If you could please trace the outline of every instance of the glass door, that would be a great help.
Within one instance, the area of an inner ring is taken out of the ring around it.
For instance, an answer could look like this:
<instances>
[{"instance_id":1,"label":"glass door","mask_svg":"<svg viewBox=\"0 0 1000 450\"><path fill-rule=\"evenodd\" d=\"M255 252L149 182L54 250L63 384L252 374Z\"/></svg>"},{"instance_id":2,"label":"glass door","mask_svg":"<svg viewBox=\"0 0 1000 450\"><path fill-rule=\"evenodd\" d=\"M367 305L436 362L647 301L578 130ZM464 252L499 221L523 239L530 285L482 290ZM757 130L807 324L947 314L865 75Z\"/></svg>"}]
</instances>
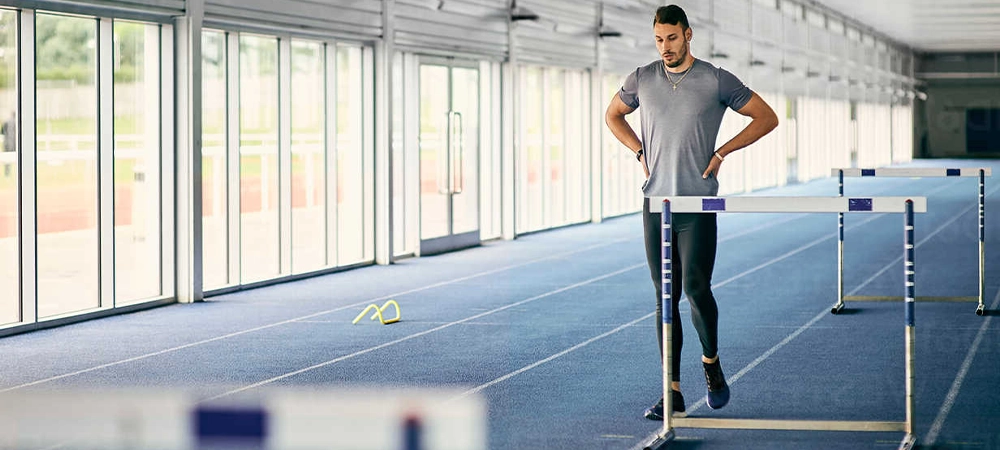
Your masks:
<instances>
[{"instance_id":1,"label":"glass door","mask_svg":"<svg viewBox=\"0 0 1000 450\"><path fill-rule=\"evenodd\" d=\"M420 166L420 254L426 255L479 245L479 195L478 191L479 143L479 75L478 64L474 62L464 64L453 60L422 58L419 67L419 105L420 117L419 140Z\"/></svg>"}]
</instances>

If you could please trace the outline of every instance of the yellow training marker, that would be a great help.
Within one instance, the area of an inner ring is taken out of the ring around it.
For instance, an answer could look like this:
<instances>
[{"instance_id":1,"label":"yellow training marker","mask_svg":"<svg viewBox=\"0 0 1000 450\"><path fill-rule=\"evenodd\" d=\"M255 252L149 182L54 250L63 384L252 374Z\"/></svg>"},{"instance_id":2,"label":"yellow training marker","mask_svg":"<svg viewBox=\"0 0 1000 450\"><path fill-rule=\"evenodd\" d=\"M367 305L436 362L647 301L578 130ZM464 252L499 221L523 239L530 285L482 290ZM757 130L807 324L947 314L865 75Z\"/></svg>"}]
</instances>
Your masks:
<instances>
[{"instance_id":1,"label":"yellow training marker","mask_svg":"<svg viewBox=\"0 0 1000 450\"><path fill-rule=\"evenodd\" d=\"M375 304L371 304L364 309L352 322L352 324L356 324L363 317L368 313L368 311L373 309L375 310L370 319L375 320L376 316L383 325L398 322L401 318L401 311L398 303L394 300L390 299L380 307ZM394 305L396 312L396 317L392 319L386 320L384 319L383 314L389 305Z\"/></svg>"}]
</instances>

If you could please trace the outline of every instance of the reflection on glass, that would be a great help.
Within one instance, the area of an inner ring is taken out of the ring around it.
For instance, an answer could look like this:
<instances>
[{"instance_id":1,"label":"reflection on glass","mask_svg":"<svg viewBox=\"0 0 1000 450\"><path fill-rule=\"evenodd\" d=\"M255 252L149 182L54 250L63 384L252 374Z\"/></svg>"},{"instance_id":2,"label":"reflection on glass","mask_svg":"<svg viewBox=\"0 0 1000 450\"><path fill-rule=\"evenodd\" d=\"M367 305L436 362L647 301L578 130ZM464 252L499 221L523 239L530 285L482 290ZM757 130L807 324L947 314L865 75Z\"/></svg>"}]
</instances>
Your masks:
<instances>
[{"instance_id":1,"label":"reflection on glass","mask_svg":"<svg viewBox=\"0 0 1000 450\"><path fill-rule=\"evenodd\" d=\"M202 201L203 247L203 283L206 290L222 287L228 284L228 247L227 194L226 131L227 85L226 34L218 31L205 31L202 35L202 108Z\"/></svg>"},{"instance_id":2,"label":"reflection on glass","mask_svg":"<svg viewBox=\"0 0 1000 450\"><path fill-rule=\"evenodd\" d=\"M602 181L601 191L602 193L602 209L601 214L602 218L610 217L615 215L617 210L616 199L616 190L618 179L616 178L618 161L617 152L618 148L614 144L615 140L614 136L609 132L603 132L601 145L602 157L601 161ZM612 95L615 95L619 81L618 77L614 75L606 75L603 80L602 98L611 99Z\"/></svg>"},{"instance_id":3,"label":"reflection on glass","mask_svg":"<svg viewBox=\"0 0 1000 450\"><path fill-rule=\"evenodd\" d=\"M645 179L642 167L636 160L632 153L627 149L610 133L605 133L604 144L604 157L605 165L603 169L605 175L603 217L609 217L625 214L641 210L642 204L641 187ZM608 75L605 79L604 90L607 98L616 95L625 76ZM625 117L628 122L636 132L640 133L639 118L639 109Z\"/></svg>"},{"instance_id":4,"label":"reflection on glass","mask_svg":"<svg viewBox=\"0 0 1000 450\"><path fill-rule=\"evenodd\" d=\"M583 86L583 74L579 72L569 72L567 80L567 116L566 150L567 188L567 222L580 222L589 218L587 212L586 194L589 190L585 180L589 178L586 173L589 163L589 153L584 150L584 136L589 135L590 124L584 120L584 113L589 97Z\"/></svg>"},{"instance_id":5,"label":"reflection on glass","mask_svg":"<svg viewBox=\"0 0 1000 450\"><path fill-rule=\"evenodd\" d=\"M409 208L406 204L406 192L409 181L406 177L410 173L405 162L406 155L403 135L404 131L404 89L403 58L402 53L397 52L393 57L392 86L392 130L391 148L393 161L393 229L393 256L399 256L412 252L409 222L405 215Z\"/></svg>"},{"instance_id":6,"label":"reflection on glass","mask_svg":"<svg viewBox=\"0 0 1000 450\"><path fill-rule=\"evenodd\" d=\"M114 66L114 111L115 263L115 288L116 306L161 295L160 168L160 148L159 25L115 21L114 26L115 57Z\"/></svg>"},{"instance_id":7,"label":"reflection on glass","mask_svg":"<svg viewBox=\"0 0 1000 450\"><path fill-rule=\"evenodd\" d=\"M325 95L323 46L319 43L300 41L293 41L291 45L292 85L291 89L292 101L291 117L292 135L292 271L298 273L318 269L326 265L326 247L325 228L326 224L325 173L324 103Z\"/></svg>"},{"instance_id":8,"label":"reflection on glass","mask_svg":"<svg viewBox=\"0 0 1000 450\"><path fill-rule=\"evenodd\" d=\"M527 163L527 188L524 193L525 198L521 198L521 203L527 207L521 216L525 218L524 227L520 231L532 231L541 229L544 225L543 196L543 122L542 117L544 96L541 69L534 67L526 69L526 88L524 96L525 135L523 136Z\"/></svg>"},{"instance_id":9,"label":"reflection on glass","mask_svg":"<svg viewBox=\"0 0 1000 450\"><path fill-rule=\"evenodd\" d=\"M18 214L17 205L18 188L17 181L18 130L17 111L17 64L18 58L17 35L17 12L8 10L0 10L0 121L0 131L3 141L0 163L3 167L3 173L0 179L0 325L20 321L19 294Z\"/></svg>"},{"instance_id":10,"label":"reflection on glass","mask_svg":"<svg viewBox=\"0 0 1000 450\"><path fill-rule=\"evenodd\" d=\"M364 174L366 169L363 162L363 116L366 110L362 102L363 83L362 72L362 50L358 47L343 46L338 48L337 77L337 168L338 247L337 264L344 265L361 262L365 259L364 251L365 231L364 197L370 194L364 190Z\"/></svg>"},{"instance_id":11,"label":"reflection on glass","mask_svg":"<svg viewBox=\"0 0 1000 450\"><path fill-rule=\"evenodd\" d=\"M633 153L628 149L619 143L618 150L623 162L621 168L621 175L622 185L620 190L622 210L622 214L637 212L642 210L643 199L642 188L646 180L644 171L642 165L638 163ZM641 128L640 119L641 107L627 116L627 120L630 125L636 132L640 132Z\"/></svg>"},{"instance_id":12,"label":"reflection on glass","mask_svg":"<svg viewBox=\"0 0 1000 450\"><path fill-rule=\"evenodd\" d=\"M241 281L248 282L271 278L279 274L279 211L278 206L279 188L278 133L278 52L277 39L245 35L241 35L239 44L240 54L240 172L241 202L240 209Z\"/></svg>"},{"instance_id":13,"label":"reflection on glass","mask_svg":"<svg viewBox=\"0 0 1000 450\"><path fill-rule=\"evenodd\" d=\"M475 231L479 226L479 181L478 177L479 165L479 74L477 69L453 68L452 73L452 142L452 176L455 195L453 197L453 234Z\"/></svg>"},{"instance_id":14,"label":"reflection on glass","mask_svg":"<svg viewBox=\"0 0 1000 450\"><path fill-rule=\"evenodd\" d=\"M479 181L483 189L481 197L483 203L479 205L480 215L480 236L483 241L500 237L501 231L501 211L502 207L500 183L502 176L500 172L501 166L498 162L500 147L494 145L494 140L500 132L495 126L495 120L502 116L497 106L494 106L493 95L498 84L493 69L495 63L482 61L479 65L481 79L480 83L482 95L480 108L482 112L480 126L482 130L479 155L480 160Z\"/></svg>"},{"instance_id":15,"label":"reflection on glass","mask_svg":"<svg viewBox=\"0 0 1000 450\"><path fill-rule=\"evenodd\" d=\"M429 239L449 235L449 197L447 140L449 101L449 70L446 66L420 65L420 135L419 139L420 157L421 239Z\"/></svg>"},{"instance_id":16,"label":"reflection on glass","mask_svg":"<svg viewBox=\"0 0 1000 450\"><path fill-rule=\"evenodd\" d=\"M549 181L547 209L552 220L548 222L548 226L558 226L566 223L566 200L564 142L565 103L564 87L564 74L562 70L549 68L546 72L548 87L546 94L548 124L546 142L548 147L549 161L548 177Z\"/></svg>"},{"instance_id":17,"label":"reflection on glass","mask_svg":"<svg viewBox=\"0 0 1000 450\"><path fill-rule=\"evenodd\" d=\"M97 88L96 84L97 24L95 19L39 14L36 18L36 29L37 181L37 218L38 312L39 318L99 307L97 206L98 184L96 159L97 153Z\"/></svg>"}]
</instances>

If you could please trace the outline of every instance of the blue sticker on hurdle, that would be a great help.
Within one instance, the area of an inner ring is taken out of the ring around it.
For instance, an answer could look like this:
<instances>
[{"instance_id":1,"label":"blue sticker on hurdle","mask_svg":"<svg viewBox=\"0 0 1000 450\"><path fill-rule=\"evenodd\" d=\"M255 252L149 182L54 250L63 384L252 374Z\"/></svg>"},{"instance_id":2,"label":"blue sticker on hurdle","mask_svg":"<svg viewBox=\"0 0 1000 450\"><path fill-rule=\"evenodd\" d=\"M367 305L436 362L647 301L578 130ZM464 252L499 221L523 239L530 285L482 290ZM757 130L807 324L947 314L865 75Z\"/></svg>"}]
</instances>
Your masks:
<instances>
[{"instance_id":1,"label":"blue sticker on hurdle","mask_svg":"<svg viewBox=\"0 0 1000 450\"><path fill-rule=\"evenodd\" d=\"M409 416L404 420L403 429L403 450L420 450L422 447L421 443L422 439L422 425L420 419L415 416Z\"/></svg>"},{"instance_id":2,"label":"blue sticker on hurdle","mask_svg":"<svg viewBox=\"0 0 1000 450\"><path fill-rule=\"evenodd\" d=\"M861 172L861 176L864 177L872 177L876 175L875 170L876 169L862 169Z\"/></svg>"},{"instance_id":3,"label":"blue sticker on hurdle","mask_svg":"<svg viewBox=\"0 0 1000 450\"><path fill-rule=\"evenodd\" d=\"M267 434L267 413L261 409L206 407L196 409L195 417L198 440L215 440L220 441L237 440L243 443L252 442L258 442L262 444Z\"/></svg>"},{"instance_id":4,"label":"blue sticker on hurdle","mask_svg":"<svg viewBox=\"0 0 1000 450\"><path fill-rule=\"evenodd\" d=\"M871 198L850 198L848 201L848 211L873 211L873 202Z\"/></svg>"},{"instance_id":5,"label":"blue sticker on hurdle","mask_svg":"<svg viewBox=\"0 0 1000 450\"><path fill-rule=\"evenodd\" d=\"M725 198L706 198L702 200L702 211L726 211Z\"/></svg>"},{"instance_id":6,"label":"blue sticker on hurdle","mask_svg":"<svg viewBox=\"0 0 1000 450\"><path fill-rule=\"evenodd\" d=\"M946 176L961 176L961 170L957 168L950 168L946 169Z\"/></svg>"}]
</instances>

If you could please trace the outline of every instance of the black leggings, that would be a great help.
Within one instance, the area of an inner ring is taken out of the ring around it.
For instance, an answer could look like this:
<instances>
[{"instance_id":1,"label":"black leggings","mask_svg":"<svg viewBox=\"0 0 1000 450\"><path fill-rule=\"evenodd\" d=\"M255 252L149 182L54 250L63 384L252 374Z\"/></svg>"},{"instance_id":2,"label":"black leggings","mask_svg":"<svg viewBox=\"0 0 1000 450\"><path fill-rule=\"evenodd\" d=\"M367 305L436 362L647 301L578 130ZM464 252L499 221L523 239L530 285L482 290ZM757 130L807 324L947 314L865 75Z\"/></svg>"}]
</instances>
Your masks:
<instances>
[{"instance_id":1,"label":"black leggings","mask_svg":"<svg viewBox=\"0 0 1000 450\"><path fill-rule=\"evenodd\" d=\"M680 381L680 358L683 341L683 335L678 306L680 301L682 284L690 304L692 320L701 342L703 355L708 358L714 358L718 352L718 307L711 290L711 282L717 247L717 229L716 214L712 213L672 214L672 290L671 297L673 317L672 326L672 381ZM643 209L644 233L648 265L656 293L656 320L657 336L661 358L663 353L661 262L661 205L656 205L657 211L650 212L649 198L645 198Z\"/></svg>"}]
</instances>

